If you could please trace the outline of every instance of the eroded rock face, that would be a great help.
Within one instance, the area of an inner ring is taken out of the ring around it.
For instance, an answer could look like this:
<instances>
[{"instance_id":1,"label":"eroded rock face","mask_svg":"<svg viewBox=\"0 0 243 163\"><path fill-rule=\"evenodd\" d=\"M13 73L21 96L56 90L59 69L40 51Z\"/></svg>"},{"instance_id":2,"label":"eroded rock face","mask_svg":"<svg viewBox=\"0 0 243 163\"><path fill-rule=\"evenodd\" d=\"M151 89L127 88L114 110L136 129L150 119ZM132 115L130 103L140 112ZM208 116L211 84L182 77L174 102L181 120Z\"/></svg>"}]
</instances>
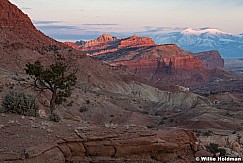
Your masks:
<instances>
[{"instance_id":1,"label":"eroded rock face","mask_svg":"<svg viewBox=\"0 0 243 163\"><path fill-rule=\"evenodd\" d=\"M152 38L140 37L136 36L138 35L134 35L128 38L122 39L119 46L118 47L118 48L122 48L129 47L129 48L134 47L138 47L151 46L155 45L155 44Z\"/></svg>"},{"instance_id":2,"label":"eroded rock face","mask_svg":"<svg viewBox=\"0 0 243 163\"><path fill-rule=\"evenodd\" d=\"M114 37L108 34L104 34L97 38L97 39L86 42L80 44L80 42L76 42L75 44L79 46L78 47L74 46L72 45L74 44L66 43L65 44L72 47L76 49L80 49L85 52L92 56L94 55L98 55L111 52L115 52L121 49L128 48L143 47L150 46L154 46L155 44L152 38L139 37L136 35L123 39L116 37Z\"/></svg>"},{"instance_id":3,"label":"eroded rock face","mask_svg":"<svg viewBox=\"0 0 243 163\"><path fill-rule=\"evenodd\" d=\"M182 85L187 87L196 85L208 82L210 79L210 74L208 70L213 63L207 60L205 62L201 58L197 58L192 55L188 52L181 49L175 44L159 45L155 45L154 41L150 38L144 38L134 35L128 38L122 39L112 40L113 37L109 35L105 37L103 36L95 40L91 41L87 43L83 46L81 46L81 50L86 52L93 57L105 62L113 66L124 66L128 68L131 72L147 80L154 82L162 82L168 84L173 84ZM208 68L206 64L209 64Z\"/></svg>"},{"instance_id":4,"label":"eroded rock face","mask_svg":"<svg viewBox=\"0 0 243 163\"><path fill-rule=\"evenodd\" d=\"M0 18L1 20L0 24L2 28L5 27L19 27L19 29L22 25L23 27L30 26L33 28L34 27L31 22L27 15L26 15L15 6L11 4L8 0L1 0L0 5Z\"/></svg>"},{"instance_id":5,"label":"eroded rock face","mask_svg":"<svg viewBox=\"0 0 243 163\"><path fill-rule=\"evenodd\" d=\"M215 67L222 67L223 60L218 53L214 52L214 51L206 53L198 54L194 56L192 54L181 49L175 44L159 45L155 45L154 41L150 38L144 38L134 35L128 38L122 39L116 39L114 40L112 36L108 35L103 35L97 39L88 42L82 46L81 45L81 50L86 52L93 57L112 65L113 66L123 66L127 67L130 71L141 77L145 78L146 80L166 83L167 84L174 84L186 86L193 86L205 83L209 81L211 77L209 70ZM214 60L219 58L220 58L217 65Z\"/></svg>"},{"instance_id":6,"label":"eroded rock face","mask_svg":"<svg viewBox=\"0 0 243 163\"><path fill-rule=\"evenodd\" d=\"M184 129L173 128L169 128L161 130L151 130L145 127L133 125L119 126L115 125L97 126L86 124L74 123L68 127L65 124L70 122L66 122L62 124L47 122L42 122L38 125L39 119L32 120L28 124L29 118L19 120L17 115L16 120L19 125L15 126L15 120L13 124L9 124L7 130L4 126L0 135L5 133L5 136L1 136L2 141L8 141L9 137L9 131L13 131L17 127L19 137L15 137L17 144L8 146L0 155L0 161L25 162L31 161L34 162L54 162L59 163L80 161L78 162L100 162L104 161L109 162L122 162L126 161L133 162L139 162L143 161L150 162L178 162L176 161L187 162L194 161L194 154L197 150L197 139L192 132ZM25 132L29 127L28 135L31 135L27 144L21 144L28 140L20 141L26 133ZM3 124L7 123L8 116L1 119L7 119ZM33 124L37 125L39 127L32 128ZM45 135L50 129L49 136ZM18 150L14 149L15 145L17 145Z\"/></svg>"},{"instance_id":7,"label":"eroded rock face","mask_svg":"<svg viewBox=\"0 0 243 163\"><path fill-rule=\"evenodd\" d=\"M224 61L220 55L217 51L211 51L194 54L192 54L181 49L175 44L159 45L155 45L154 41L150 38L144 38L134 35L128 38L122 39L116 39L114 40L112 36L108 35L100 36L97 40L88 41L85 45L81 46L81 50L86 52L93 57L105 62L113 66L123 66L128 68L132 72L139 76L144 78L152 82L161 82L165 84L171 84L182 85L188 87L190 87L206 83L212 79L212 73L210 72L212 69L224 67Z\"/></svg>"},{"instance_id":8,"label":"eroded rock face","mask_svg":"<svg viewBox=\"0 0 243 163\"><path fill-rule=\"evenodd\" d=\"M210 51L204 52L194 54L195 57L203 61L204 66L208 69L211 70L217 68L224 68L224 59L223 59L218 51L213 51L214 50Z\"/></svg>"},{"instance_id":9,"label":"eroded rock face","mask_svg":"<svg viewBox=\"0 0 243 163\"><path fill-rule=\"evenodd\" d=\"M1 0L0 3L0 41L3 45L7 46L11 45L12 46L16 46L16 48L21 48L25 47L32 48L40 47L52 44L59 45L61 44L58 42L46 36L41 32L35 28L30 19L30 18L14 5L12 4L7 0Z\"/></svg>"},{"instance_id":10,"label":"eroded rock face","mask_svg":"<svg viewBox=\"0 0 243 163\"><path fill-rule=\"evenodd\" d=\"M144 78L151 81L161 81L165 83L172 84L177 84L185 86L190 86L199 84L207 82L210 78L210 74L206 69L200 59L194 57L187 52L182 50L176 45L171 44L169 45L162 45L142 47L120 49L120 50L95 56L93 57L97 58L114 66L125 66L135 74Z\"/></svg>"},{"instance_id":11,"label":"eroded rock face","mask_svg":"<svg viewBox=\"0 0 243 163\"><path fill-rule=\"evenodd\" d=\"M64 44L73 48L74 49L78 49L79 47L79 46L72 42L64 42Z\"/></svg>"},{"instance_id":12,"label":"eroded rock face","mask_svg":"<svg viewBox=\"0 0 243 163\"><path fill-rule=\"evenodd\" d=\"M25 67L28 62L35 62L36 60L40 60L44 63L52 62L57 53L65 55L80 54L77 50L72 49L65 45L45 35L34 26L31 21L30 18L14 5L7 0L1 0L0 3L0 63L1 63L0 67L9 70L18 71L23 72Z\"/></svg>"},{"instance_id":13,"label":"eroded rock face","mask_svg":"<svg viewBox=\"0 0 243 163\"><path fill-rule=\"evenodd\" d=\"M100 36L95 40L93 40L83 43L85 44L80 46L83 51L96 50L100 49L102 47L106 47L109 45L105 45L109 43L111 44L120 39L116 37L112 37L112 36L108 34L105 34Z\"/></svg>"}]
</instances>

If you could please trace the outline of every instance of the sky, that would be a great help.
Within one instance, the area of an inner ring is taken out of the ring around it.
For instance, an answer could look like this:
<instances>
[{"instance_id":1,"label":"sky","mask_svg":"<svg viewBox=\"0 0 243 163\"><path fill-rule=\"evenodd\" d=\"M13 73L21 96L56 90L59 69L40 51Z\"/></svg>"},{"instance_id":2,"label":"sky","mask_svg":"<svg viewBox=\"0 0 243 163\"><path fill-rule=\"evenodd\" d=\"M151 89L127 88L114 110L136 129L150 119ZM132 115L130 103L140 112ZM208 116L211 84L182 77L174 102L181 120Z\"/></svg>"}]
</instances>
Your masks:
<instances>
[{"instance_id":1,"label":"sky","mask_svg":"<svg viewBox=\"0 0 243 163\"><path fill-rule=\"evenodd\" d=\"M174 31L181 31L189 27L194 29L205 28L205 27L216 28L222 31L235 34L239 34L243 33L243 0L9 0L18 6L23 12L27 13L35 25L46 34L58 40L87 40L96 38L97 36L105 33L109 33L116 36L128 36L135 33L142 35L156 34Z\"/></svg>"}]
</instances>

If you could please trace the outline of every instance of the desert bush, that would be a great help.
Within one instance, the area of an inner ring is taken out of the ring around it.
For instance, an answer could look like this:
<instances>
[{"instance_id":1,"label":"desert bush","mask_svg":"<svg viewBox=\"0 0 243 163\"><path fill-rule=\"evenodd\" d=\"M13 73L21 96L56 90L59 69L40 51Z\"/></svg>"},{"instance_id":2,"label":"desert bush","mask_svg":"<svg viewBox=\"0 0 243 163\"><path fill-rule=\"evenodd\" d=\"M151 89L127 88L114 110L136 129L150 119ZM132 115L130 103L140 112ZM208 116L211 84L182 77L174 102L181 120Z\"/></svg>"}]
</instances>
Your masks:
<instances>
[{"instance_id":1,"label":"desert bush","mask_svg":"<svg viewBox=\"0 0 243 163\"><path fill-rule=\"evenodd\" d=\"M203 136L208 136L206 137L211 136L212 136L213 132L210 130L203 132Z\"/></svg>"},{"instance_id":2,"label":"desert bush","mask_svg":"<svg viewBox=\"0 0 243 163\"><path fill-rule=\"evenodd\" d=\"M70 107L71 106L73 106L74 101L71 101L66 105Z\"/></svg>"},{"instance_id":3,"label":"desert bush","mask_svg":"<svg viewBox=\"0 0 243 163\"><path fill-rule=\"evenodd\" d=\"M90 100L86 100L86 104L90 104Z\"/></svg>"},{"instance_id":4,"label":"desert bush","mask_svg":"<svg viewBox=\"0 0 243 163\"><path fill-rule=\"evenodd\" d=\"M35 117L39 115L38 110L39 112L39 107L34 97L33 96L28 94L24 94L23 92L16 90L12 90L5 96L2 103L2 107L1 112L8 113L16 114L20 115L29 116L33 116Z\"/></svg>"},{"instance_id":5,"label":"desert bush","mask_svg":"<svg viewBox=\"0 0 243 163\"><path fill-rule=\"evenodd\" d=\"M220 153L220 156L225 156L226 152L225 149L221 148L219 148L219 145L214 143L210 143L207 147L206 145L206 149L210 152L214 154L219 153Z\"/></svg>"},{"instance_id":6,"label":"desert bush","mask_svg":"<svg viewBox=\"0 0 243 163\"><path fill-rule=\"evenodd\" d=\"M165 123L163 119L159 122L159 126L165 124Z\"/></svg>"},{"instance_id":7,"label":"desert bush","mask_svg":"<svg viewBox=\"0 0 243 163\"><path fill-rule=\"evenodd\" d=\"M82 108L81 106L79 111L82 113L82 112L86 112L88 109L87 108L83 106Z\"/></svg>"},{"instance_id":8,"label":"desert bush","mask_svg":"<svg viewBox=\"0 0 243 163\"><path fill-rule=\"evenodd\" d=\"M52 113L49 117L50 121L56 122L60 122L61 120L60 116L54 113Z\"/></svg>"}]
</instances>

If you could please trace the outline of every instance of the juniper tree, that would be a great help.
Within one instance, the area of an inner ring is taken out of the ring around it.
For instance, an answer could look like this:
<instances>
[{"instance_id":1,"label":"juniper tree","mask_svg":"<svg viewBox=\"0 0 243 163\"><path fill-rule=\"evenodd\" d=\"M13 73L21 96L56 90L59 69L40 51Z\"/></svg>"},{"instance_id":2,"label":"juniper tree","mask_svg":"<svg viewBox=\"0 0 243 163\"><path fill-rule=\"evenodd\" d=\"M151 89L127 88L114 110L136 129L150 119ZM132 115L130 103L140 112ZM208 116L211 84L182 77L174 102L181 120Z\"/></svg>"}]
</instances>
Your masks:
<instances>
[{"instance_id":1,"label":"juniper tree","mask_svg":"<svg viewBox=\"0 0 243 163\"><path fill-rule=\"evenodd\" d=\"M38 59L34 64L29 63L25 65L27 68L25 70L27 74L31 76L34 80L34 87L41 91L49 90L52 93L50 101L50 109L51 113L55 110L56 106L61 104L65 101L67 97L70 97L71 93L76 83L77 78L75 74L76 74L77 70L73 69L71 72L71 66L66 62L62 59L63 60L59 59L54 62L54 63L47 67L44 67Z\"/></svg>"}]
</instances>

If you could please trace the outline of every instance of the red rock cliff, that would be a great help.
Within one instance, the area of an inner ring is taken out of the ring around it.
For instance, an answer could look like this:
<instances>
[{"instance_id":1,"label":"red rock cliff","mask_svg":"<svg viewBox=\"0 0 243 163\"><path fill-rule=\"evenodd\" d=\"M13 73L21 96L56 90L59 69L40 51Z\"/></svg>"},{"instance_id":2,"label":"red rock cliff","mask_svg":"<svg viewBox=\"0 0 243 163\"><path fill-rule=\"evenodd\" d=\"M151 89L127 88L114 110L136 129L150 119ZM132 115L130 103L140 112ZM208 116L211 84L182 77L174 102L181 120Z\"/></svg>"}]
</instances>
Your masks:
<instances>
[{"instance_id":1,"label":"red rock cliff","mask_svg":"<svg viewBox=\"0 0 243 163\"><path fill-rule=\"evenodd\" d=\"M172 84L181 84L185 86L197 85L209 81L209 75L202 61L189 53L181 49L175 44L161 45L156 45L151 38L138 37L136 34L131 37L119 40L112 40L112 36L100 37L97 40L91 41L87 44L82 49L92 56L102 61L104 61L114 66L122 65L126 67L137 75L146 79L156 81L161 81Z\"/></svg>"},{"instance_id":2,"label":"red rock cliff","mask_svg":"<svg viewBox=\"0 0 243 163\"><path fill-rule=\"evenodd\" d=\"M180 84L186 86L196 85L202 83L209 81L209 76L208 72L205 68L202 61L199 59L194 57L187 52L182 50L178 46L174 45L159 45L157 46L147 47L143 47L125 51L125 49L119 51L98 56L96 57L98 58L112 64L114 66L122 65L125 66L137 75L149 80L156 81L163 81L164 83L175 84Z\"/></svg>"},{"instance_id":3,"label":"red rock cliff","mask_svg":"<svg viewBox=\"0 0 243 163\"><path fill-rule=\"evenodd\" d=\"M109 42L113 42L117 40L118 40L120 39L116 37L112 37L112 36L108 34L106 34L99 36L96 40L92 40L85 43L83 47L85 51L85 49L86 47L88 51L88 47L93 47L97 45L101 45Z\"/></svg>"},{"instance_id":4,"label":"red rock cliff","mask_svg":"<svg viewBox=\"0 0 243 163\"><path fill-rule=\"evenodd\" d=\"M98 55L110 52L114 52L120 49L128 48L141 47L154 46L155 44L152 38L140 37L139 37L136 35L123 39L117 38L119 37L114 37L108 34L104 34L97 38L97 39L89 41L78 47L81 49L81 50L86 52L91 55ZM76 49L78 48L69 43L66 43L66 45L70 46Z\"/></svg>"},{"instance_id":5,"label":"red rock cliff","mask_svg":"<svg viewBox=\"0 0 243 163\"><path fill-rule=\"evenodd\" d=\"M7 44L13 44L18 43L30 48L43 47L41 46L52 44L57 44L61 45L61 44L54 40L46 36L38 30L35 27L32 23L29 17L14 5L12 4L7 0L1 0L0 3L0 42L6 45Z\"/></svg>"},{"instance_id":6,"label":"red rock cliff","mask_svg":"<svg viewBox=\"0 0 243 163\"><path fill-rule=\"evenodd\" d=\"M79 49L79 46L77 45L73 42L64 42L64 44L68 46L73 48L74 49Z\"/></svg>"},{"instance_id":7,"label":"red rock cliff","mask_svg":"<svg viewBox=\"0 0 243 163\"><path fill-rule=\"evenodd\" d=\"M169 66L169 65L171 61L171 68L176 69L204 69L204 66L201 60L194 57L188 53L179 48L177 45L157 45L159 46L154 46L146 48L138 48L135 50L130 51L128 48L124 56L120 55L120 56L116 58L112 58L112 59L116 65L126 63L126 64L130 62L133 63L131 67L132 69L136 69L136 63L141 66L144 67L149 67L154 70L152 73L156 71L156 69L161 68L163 68L163 66ZM107 56L107 59L103 57L103 60L109 60L109 56ZM113 55L115 54L111 54L109 55ZM120 51L116 52L119 53Z\"/></svg>"},{"instance_id":8,"label":"red rock cliff","mask_svg":"<svg viewBox=\"0 0 243 163\"><path fill-rule=\"evenodd\" d=\"M222 58L221 57L220 53L217 51L213 51L213 50L211 51L203 52L194 54L195 57L198 58L203 61L204 66L208 69L211 70L217 68L224 68L224 59Z\"/></svg>"},{"instance_id":9,"label":"red rock cliff","mask_svg":"<svg viewBox=\"0 0 243 163\"><path fill-rule=\"evenodd\" d=\"M118 48L131 47L147 46L151 46L155 45L155 44L152 38L140 37L136 36L138 35L134 35L130 37L125 39L122 39L119 46L118 47Z\"/></svg>"}]
</instances>

